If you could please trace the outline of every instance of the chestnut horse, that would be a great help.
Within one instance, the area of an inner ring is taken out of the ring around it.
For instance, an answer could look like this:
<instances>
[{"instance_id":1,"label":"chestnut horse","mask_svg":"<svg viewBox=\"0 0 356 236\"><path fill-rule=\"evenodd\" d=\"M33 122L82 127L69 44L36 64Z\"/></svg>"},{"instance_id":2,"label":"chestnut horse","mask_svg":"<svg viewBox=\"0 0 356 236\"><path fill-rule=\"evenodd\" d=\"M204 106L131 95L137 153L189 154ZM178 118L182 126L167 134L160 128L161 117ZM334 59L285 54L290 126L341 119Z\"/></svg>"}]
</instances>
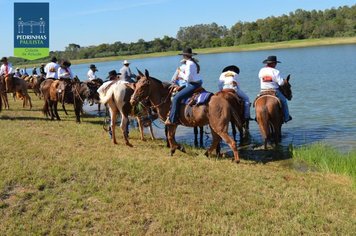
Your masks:
<instances>
[{"instance_id":1,"label":"chestnut horse","mask_svg":"<svg viewBox=\"0 0 356 236\"><path fill-rule=\"evenodd\" d=\"M270 92L260 94L256 99L254 104L256 112L256 120L259 126L260 132L262 136L264 143L264 148L267 149L267 143L273 139L276 146L281 140L281 128L284 120L283 117L282 104L276 96L274 91L268 91ZM283 94L287 100L292 100L292 95L291 86L289 82L290 78L290 75L288 75L283 85L278 88Z\"/></svg>"},{"instance_id":2,"label":"chestnut horse","mask_svg":"<svg viewBox=\"0 0 356 236\"><path fill-rule=\"evenodd\" d=\"M31 98L28 93L26 81L17 77L13 77L12 75L7 75L9 76L1 76L0 79L2 84L5 85L5 90L4 92L2 87L1 95L4 101L6 106L8 107L8 101L6 92L10 92L12 93L23 100L23 107L27 106L28 104L31 110L32 106Z\"/></svg>"},{"instance_id":3,"label":"chestnut horse","mask_svg":"<svg viewBox=\"0 0 356 236\"><path fill-rule=\"evenodd\" d=\"M208 125L210 126L213 138L211 146L205 153L207 156L213 152L217 147L222 138L230 147L234 154L234 161L238 163L240 161L236 143L233 138L228 135L228 130L229 122L232 121L237 127L241 134L242 131L243 117L242 113L243 109L241 104L238 99L235 92L221 91L211 96L209 102L205 105L203 105L188 107L189 105L182 105L179 112L180 116L180 124L185 126L192 127ZM159 118L163 121L165 121L170 110L171 102L171 91L168 85L161 82L161 81L149 76L149 73L146 69L144 74L139 71L140 78L136 84L134 93L131 98L131 104L134 105L146 98L148 98L153 107L157 110ZM185 153L184 147L178 144L175 139L175 136L177 125L168 125L168 141L170 145L171 154L172 156L177 149Z\"/></svg>"},{"instance_id":4,"label":"chestnut horse","mask_svg":"<svg viewBox=\"0 0 356 236\"><path fill-rule=\"evenodd\" d=\"M52 121L55 116L57 120L61 120L60 119L57 108L59 100L60 101L65 112L67 114L64 104L67 103L73 104L76 117L76 122L80 123L80 113L81 113L84 101L89 94L89 89L86 84L83 83L78 80L59 80L47 79L41 83L40 89L45 101L42 111L46 116L50 115Z\"/></svg>"}]
</instances>

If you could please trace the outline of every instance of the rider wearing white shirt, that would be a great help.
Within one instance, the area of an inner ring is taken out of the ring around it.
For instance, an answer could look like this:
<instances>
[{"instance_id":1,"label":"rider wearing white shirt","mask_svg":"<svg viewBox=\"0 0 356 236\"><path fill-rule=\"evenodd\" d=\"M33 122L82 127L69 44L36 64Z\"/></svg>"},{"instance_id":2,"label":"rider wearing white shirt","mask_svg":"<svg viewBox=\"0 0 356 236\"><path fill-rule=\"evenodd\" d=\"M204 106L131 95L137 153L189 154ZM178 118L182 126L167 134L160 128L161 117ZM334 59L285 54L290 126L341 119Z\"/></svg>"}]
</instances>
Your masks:
<instances>
[{"instance_id":1,"label":"rider wearing white shirt","mask_svg":"<svg viewBox=\"0 0 356 236\"><path fill-rule=\"evenodd\" d=\"M280 75L280 74L279 70L275 69L277 63L281 63L282 62L278 61L276 56L270 56L265 60L262 63L267 64L266 67L261 68L258 75L260 80L261 91L262 90L271 90L275 91L277 96L280 100L282 104L282 106L284 118L285 123L286 123L291 120L292 120L292 118L289 114L288 103L287 105L287 100L284 95L280 92L279 87L280 86L284 84L284 80Z\"/></svg>"},{"instance_id":2,"label":"rider wearing white shirt","mask_svg":"<svg viewBox=\"0 0 356 236\"><path fill-rule=\"evenodd\" d=\"M50 62L45 66L44 70L46 74L46 79L58 79L58 71L59 65L57 63L57 59L56 57L52 57Z\"/></svg>"},{"instance_id":3,"label":"rider wearing white shirt","mask_svg":"<svg viewBox=\"0 0 356 236\"><path fill-rule=\"evenodd\" d=\"M60 67L58 69L58 79L73 79L74 77L70 68L71 63L70 62L65 60L65 61L62 62Z\"/></svg>"},{"instance_id":4,"label":"rider wearing white shirt","mask_svg":"<svg viewBox=\"0 0 356 236\"><path fill-rule=\"evenodd\" d=\"M241 98L242 98L244 105L244 117L246 120L250 120L250 102L249 98L246 93L242 91L238 82L238 76L240 71L238 67L234 65L231 65L224 68L221 75L220 75L218 84L219 90L226 89L232 89L236 91L237 95Z\"/></svg>"},{"instance_id":5,"label":"rider wearing white shirt","mask_svg":"<svg viewBox=\"0 0 356 236\"><path fill-rule=\"evenodd\" d=\"M9 63L7 58L5 57L4 56L1 60L2 64L3 63L0 68L0 75L5 77L5 89L7 92L11 90L12 86L12 79L13 69L11 63Z\"/></svg>"},{"instance_id":6,"label":"rider wearing white shirt","mask_svg":"<svg viewBox=\"0 0 356 236\"><path fill-rule=\"evenodd\" d=\"M95 74L96 71L98 71L95 65L93 64L91 64L89 68L90 68L88 72L87 73L87 77L89 81L92 81L98 79L96 75Z\"/></svg>"}]
</instances>

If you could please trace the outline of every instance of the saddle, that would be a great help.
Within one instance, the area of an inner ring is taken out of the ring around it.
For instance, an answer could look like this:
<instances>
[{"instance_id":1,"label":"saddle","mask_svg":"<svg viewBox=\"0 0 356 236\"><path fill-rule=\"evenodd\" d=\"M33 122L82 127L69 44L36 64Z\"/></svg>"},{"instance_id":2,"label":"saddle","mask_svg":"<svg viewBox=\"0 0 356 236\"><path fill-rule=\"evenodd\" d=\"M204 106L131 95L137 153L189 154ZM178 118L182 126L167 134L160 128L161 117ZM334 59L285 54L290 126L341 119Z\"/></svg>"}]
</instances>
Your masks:
<instances>
[{"instance_id":1,"label":"saddle","mask_svg":"<svg viewBox=\"0 0 356 236\"><path fill-rule=\"evenodd\" d=\"M280 107L282 108L282 105L280 99L277 97L276 92L275 90L262 90L264 91L260 91L259 95L258 93L253 103L253 107L255 107L255 105L258 99L265 96L268 96L276 98Z\"/></svg>"},{"instance_id":2,"label":"saddle","mask_svg":"<svg viewBox=\"0 0 356 236\"><path fill-rule=\"evenodd\" d=\"M209 102L210 98L213 94L213 93L207 91L203 88L201 87L196 89L191 97L184 99L182 99L181 103L189 106L193 106L195 105L197 106L206 104Z\"/></svg>"}]
</instances>

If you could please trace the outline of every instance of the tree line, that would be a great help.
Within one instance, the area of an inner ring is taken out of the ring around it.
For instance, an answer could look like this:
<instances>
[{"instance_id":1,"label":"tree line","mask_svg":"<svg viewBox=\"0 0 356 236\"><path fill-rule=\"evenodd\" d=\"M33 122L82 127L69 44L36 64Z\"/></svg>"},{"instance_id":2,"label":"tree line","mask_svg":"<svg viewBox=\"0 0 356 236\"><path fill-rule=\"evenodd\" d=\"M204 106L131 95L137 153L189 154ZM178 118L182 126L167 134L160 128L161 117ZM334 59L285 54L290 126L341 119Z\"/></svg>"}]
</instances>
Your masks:
<instances>
[{"instance_id":1,"label":"tree line","mask_svg":"<svg viewBox=\"0 0 356 236\"><path fill-rule=\"evenodd\" d=\"M49 57L56 56L59 58L76 59L84 59L114 56L120 56L158 52L173 51L178 51L187 46L194 48L205 48L227 46L235 46L243 44L249 44L267 42L276 42L292 40L331 37L350 37L356 35L356 4L352 6L344 6L336 8L327 9L323 11L319 10L308 11L299 9L286 15L276 17L272 16L264 19L259 19L253 22L236 22L230 29L225 26L220 26L216 23L206 24L201 24L185 27L180 27L175 38L167 36L163 36L163 38L156 38L150 42L140 38L137 42L125 43L118 41L111 44L104 43L96 46L89 46L83 47L74 43L69 44L64 51L51 51ZM16 58L11 58L12 63L26 63L26 59Z\"/></svg>"}]
</instances>

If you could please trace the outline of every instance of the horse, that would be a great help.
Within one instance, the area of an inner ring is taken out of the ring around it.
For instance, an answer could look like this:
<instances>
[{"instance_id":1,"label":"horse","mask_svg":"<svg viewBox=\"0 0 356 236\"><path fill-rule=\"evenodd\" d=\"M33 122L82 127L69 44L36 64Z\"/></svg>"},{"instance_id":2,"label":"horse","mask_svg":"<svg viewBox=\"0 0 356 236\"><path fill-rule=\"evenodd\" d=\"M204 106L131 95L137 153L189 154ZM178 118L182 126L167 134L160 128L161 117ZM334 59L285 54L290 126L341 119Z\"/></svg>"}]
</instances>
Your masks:
<instances>
[{"instance_id":1,"label":"horse","mask_svg":"<svg viewBox=\"0 0 356 236\"><path fill-rule=\"evenodd\" d=\"M32 75L30 76L29 76L24 79L27 83L28 85L28 89L32 89L36 96L41 99L40 84L45 80L44 76L40 75Z\"/></svg>"},{"instance_id":2,"label":"horse","mask_svg":"<svg viewBox=\"0 0 356 236\"><path fill-rule=\"evenodd\" d=\"M228 129L229 123L231 120L241 133L244 120L242 113L243 109L241 101L240 102L235 92L227 91L223 90L211 96L210 99L206 105L192 106L182 104L179 112L180 114L180 124L189 127L209 125L210 126L213 138L211 146L204 154L208 156L216 149L221 139L223 139L230 147L234 154L234 161L239 164L240 160L235 140L228 135ZM153 107L157 109L158 115L162 121L166 120L171 104L171 94L169 86L157 79L149 76L149 72L145 69L145 74L139 71L141 79L136 83L134 92L131 98L130 102L133 106L145 98L149 99ZM177 149L185 153L184 147L177 143L175 139L176 131L178 124L168 125L168 139L170 146L170 154L173 155Z\"/></svg>"},{"instance_id":3,"label":"horse","mask_svg":"<svg viewBox=\"0 0 356 236\"><path fill-rule=\"evenodd\" d=\"M281 129L283 122L283 118L282 105L281 103L275 94L275 91L268 91L265 93L261 93L255 100L254 104L256 112L256 120L259 126L260 132L264 142L264 148L267 149L267 145L268 141L274 140L275 145L278 145L281 140ZM278 88L283 94L287 100L292 100L292 95L291 84L289 83L290 75L288 75L283 85Z\"/></svg>"},{"instance_id":4,"label":"horse","mask_svg":"<svg viewBox=\"0 0 356 236\"><path fill-rule=\"evenodd\" d=\"M99 94L97 91L100 86L104 83L103 80L99 79L97 79L93 81L87 81L83 83L86 83L90 91L90 93L87 99L89 103L92 107L93 104L98 104L98 112L99 114L101 110L101 106Z\"/></svg>"},{"instance_id":5,"label":"horse","mask_svg":"<svg viewBox=\"0 0 356 236\"><path fill-rule=\"evenodd\" d=\"M120 112L121 116L121 122L120 126L125 142L126 146L132 147L133 145L129 142L128 131L127 129L129 120L128 116L136 116L138 121L141 134L141 140L145 140L143 136L143 128L145 121L141 119L139 114L135 112L132 112L133 108L130 103L130 98L134 91L132 87L133 84L128 83L118 80L114 80L103 84L98 90L99 95L101 103L107 105L109 109L111 123L110 125L112 133L112 140L113 144L117 144L116 135L115 136L116 130L116 123L117 117ZM154 139L151 122L146 119L148 121L147 126L149 126L151 133L151 138ZM148 114L145 105L143 105L141 113L145 116Z\"/></svg>"},{"instance_id":6,"label":"horse","mask_svg":"<svg viewBox=\"0 0 356 236\"><path fill-rule=\"evenodd\" d=\"M5 109L9 109L9 104L7 95L6 90L5 84L5 80L3 76L0 76L0 96L1 104L0 102L1 108L4 107Z\"/></svg>"},{"instance_id":7,"label":"horse","mask_svg":"<svg viewBox=\"0 0 356 236\"><path fill-rule=\"evenodd\" d=\"M32 105L31 98L28 93L26 81L22 79L17 77L13 77L12 75L7 75L9 76L1 76L0 80L4 82L0 82L5 85L5 89L6 88L4 92L1 92L5 103L5 107L7 103L7 107L8 105L8 101L6 93L9 92L16 94L17 97L23 100L23 107L24 107L29 104L30 109L32 109Z\"/></svg>"},{"instance_id":8,"label":"horse","mask_svg":"<svg viewBox=\"0 0 356 236\"><path fill-rule=\"evenodd\" d=\"M71 80L59 80L47 79L41 83L40 89L45 101L42 111L46 116L50 115L53 121L55 116L57 120L60 120L57 107L59 102L61 102L63 109L68 116L68 114L65 108L65 103L73 104L76 117L76 122L80 124L80 113L81 113L84 101L89 94L89 89L86 84L81 82L77 79Z\"/></svg>"}]
</instances>

